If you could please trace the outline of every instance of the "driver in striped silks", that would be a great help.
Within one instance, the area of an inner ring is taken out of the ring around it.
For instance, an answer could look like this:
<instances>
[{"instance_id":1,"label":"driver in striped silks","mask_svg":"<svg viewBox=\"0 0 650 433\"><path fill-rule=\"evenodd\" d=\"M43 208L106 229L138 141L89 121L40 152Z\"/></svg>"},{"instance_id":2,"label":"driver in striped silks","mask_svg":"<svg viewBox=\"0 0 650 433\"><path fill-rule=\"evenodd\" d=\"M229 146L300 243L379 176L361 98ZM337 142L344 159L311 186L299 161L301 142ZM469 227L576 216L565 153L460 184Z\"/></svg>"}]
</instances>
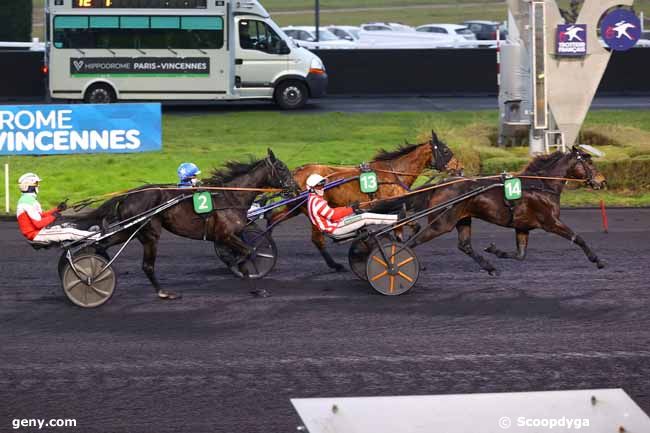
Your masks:
<instances>
[{"instance_id":1,"label":"driver in striped silks","mask_svg":"<svg viewBox=\"0 0 650 433\"><path fill-rule=\"evenodd\" d=\"M87 237L92 240L100 235L92 231L87 231L76 229L71 224L55 225L52 224L60 217L60 212L64 211L67 207L65 202L60 203L56 208L48 211L43 211L37 197L41 180L38 175L31 173L26 173L19 178L19 186L22 193L21 197L18 202L17 211L17 218L20 230L25 237L31 241L43 243L57 243L82 239Z\"/></svg>"},{"instance_id":2,"label":"driver in striped silks","mask_svg":"<svg viewBox=\"0 0 650 433\"><path fill-rule=\"evenodd\" d=\"M355 232L367 225L388 225L396 222L399 216L395 215L370 213L367 212L355 213L359 211L359 205L356 203L349 207L343 207L331 208L323 197L326 179L318 174L311 174L307 179L306 184L309 189L308 203L307 204L309 217L313 225L321 231L332 235L338 237Z\"/></svg>"}]
</instances>

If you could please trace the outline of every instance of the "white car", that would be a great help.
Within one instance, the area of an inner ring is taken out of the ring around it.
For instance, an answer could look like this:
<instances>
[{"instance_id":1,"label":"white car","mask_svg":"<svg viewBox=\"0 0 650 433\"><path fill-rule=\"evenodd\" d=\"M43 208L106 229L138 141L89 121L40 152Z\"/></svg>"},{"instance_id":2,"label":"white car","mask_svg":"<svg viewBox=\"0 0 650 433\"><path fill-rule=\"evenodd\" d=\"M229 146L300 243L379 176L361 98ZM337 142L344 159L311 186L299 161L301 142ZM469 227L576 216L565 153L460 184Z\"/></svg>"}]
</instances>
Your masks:
<instances>
[{"instance_id":1,"label":"white car","mask_svg":"<svg viewBox=\"0 0 650 433\"><path fill-rule=\"evenodd\" d=\"M437 37L441 35L445 37L451 38L454 42L455 47L462 48L474 48L478 47L477 39L475 34L465 26L454 24L428 24L417 27L416 31L428 34Z\"/></svg>"},{"instance_id":2,"label":"white car","mask_svg":"<svg viewBox=\"0 0 650 433\"><path fill-rule=\"evenodd\" d=\"M387 23L378 22L374 23L369 23L360 25L361 30L366 31L382 31L405 32L414 32L415 30L414 28L409 26L397 23Z\"/></svg>"},{"instance_id":3,"label":"white car","mask_svg":"<svg viewBox=\"0 0 650 433\"><path fill-rule=\"evenodd\" d=\"M354 42L360 40L360 28L353 26L338 26L330 25L325 28L340 39Z\"/></svg>"},{"instance_id":4,"label":"white car","mask_svg":"<svg viewBox=\"0 0 650 433\"><path fill-rule=\"evenodd\" d=\"M352 41L341 39L325 28L320 28L318 42L316 39L316 31L314 26L290 26L282 28L282 29L285 34L290 37L300 46L309 49L349 49L356 48L356 44Z\"/></svg>"},{"instance_id":5,"label":"white car","mask_svg":"<svg viewBox=\"0 0 650 433\"><path fill-rule=\"evenodd\" d=\"M432 35L427 33L417 32L414 28L400 24L392 23L369 23L360 26L359 39L359 48L405 48L418 49L441 48L454 48L456 45L454 38L442 35Z\"/></svg>"}]
</instances>

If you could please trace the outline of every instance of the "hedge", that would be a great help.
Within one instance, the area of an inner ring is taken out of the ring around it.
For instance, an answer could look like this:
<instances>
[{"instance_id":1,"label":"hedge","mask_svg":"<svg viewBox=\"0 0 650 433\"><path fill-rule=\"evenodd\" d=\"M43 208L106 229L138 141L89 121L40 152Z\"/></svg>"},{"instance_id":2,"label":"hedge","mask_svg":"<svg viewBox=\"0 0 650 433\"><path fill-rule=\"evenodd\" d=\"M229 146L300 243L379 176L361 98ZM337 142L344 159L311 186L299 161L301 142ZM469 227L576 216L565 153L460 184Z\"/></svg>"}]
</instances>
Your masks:
<instances>
[{"instance_id":1,"label":"hedge","mask_svg":"<svg viewBox=\"0 0 650 433\"><path fill-rule=\"evenodd\" d=\"M629 190L636 191L650 188L650 155L641 155L635 158L616 160L595 160L595 165L597 169L603 173L607 180L609 188ZM529 158L507 157L500 157L483 160L481 164L481 175L489 175L498 174L504 171L511 172L515 172L519 171L529 162Z\"/></svg>"}]
</instances>

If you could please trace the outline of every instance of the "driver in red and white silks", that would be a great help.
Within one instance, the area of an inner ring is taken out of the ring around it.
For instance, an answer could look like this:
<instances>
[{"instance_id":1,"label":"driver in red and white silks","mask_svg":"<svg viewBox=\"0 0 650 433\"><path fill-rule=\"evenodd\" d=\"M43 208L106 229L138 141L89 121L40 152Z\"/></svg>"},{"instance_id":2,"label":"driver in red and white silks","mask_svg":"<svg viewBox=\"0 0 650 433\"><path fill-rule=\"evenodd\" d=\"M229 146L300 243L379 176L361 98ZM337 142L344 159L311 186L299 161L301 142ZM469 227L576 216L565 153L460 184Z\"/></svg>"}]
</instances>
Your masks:
<instances>
[{"instance_id":1,"label":"driver in red and white silks","mask_svg":"<svg viewBox=\"0 0 650 433\"><path fill-rule=\"evenodd\" d=\"M60 215L60 212L67 208L66 203L61 203L58 207L48 211L43 211L40 204L37 199L38 190L41 179L35 173L27 173L19 178L19 186L22 193L17 206L17 218L20 230L27 239L37 242L46 243L56 243L81 239L87 237L94 238L99 235L95 232L80 230L68 225L52 225Z\"/></svg>"},{"instance_id":2,"label":"driver in red and white silks","mask_svg":"<svg viewBox=\"0 0 650 433\"><path fill-rule=\"evenodd\" d=\"M318 174L312 174L307 179L306 184L309 189L308 203L307 204L309 217L313 225L323 232L336 236L345 235L356 231L367 225L388 225L397 221L398 217L397 215L366 213L355 214L355 207L343 207L331 208L323 197L326 179Z\"/></svg>"}]
</instances>

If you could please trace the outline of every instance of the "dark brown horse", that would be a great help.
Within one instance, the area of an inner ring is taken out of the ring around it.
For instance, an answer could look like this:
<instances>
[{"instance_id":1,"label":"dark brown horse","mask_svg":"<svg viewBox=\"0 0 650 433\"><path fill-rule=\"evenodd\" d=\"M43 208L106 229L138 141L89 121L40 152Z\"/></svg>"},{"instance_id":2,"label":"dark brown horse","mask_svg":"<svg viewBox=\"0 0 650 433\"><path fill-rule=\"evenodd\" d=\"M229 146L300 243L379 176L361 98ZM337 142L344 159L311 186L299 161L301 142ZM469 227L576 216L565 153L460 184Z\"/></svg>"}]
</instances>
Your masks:
<instances>
[{"instance_id":1,"label":"dark brown horse","mask_svg":"<svg viewBox=\"0 0 650 433\"><path fill-rule=\"evenodd\" d=\"M560 220L560 197L566 181L562 180L536 179L522 177L523 195L521 199L509 202L504 199L503 188L495 188L456 204L447 210L429 217L429 224L415 240L414 245L418 245L435 238L456 228L458 233L458 248L471 257L485 270L494 275L497 271L489 261L473 250L471 243L471 218L477 218L500 226L515 228L517 252L504 252L492 245L486 250L502 258L523 260L526 255L529 232L535 229L540 229L559 235L576 244L582 249L589 260L601 268L606 266L589 247L584 240ZM556 152L551 155L535 157L518 176L565 178L582 180L594 189L599 189L605 185L605 178L594 166L590 155L574 146L569 153ZM468 192L476 188L502 182L499 178L470 180L427 191L404 198L391 200L373 207L372 211L381 212L399 209L405 202L408 208L415 211L430 208Z\"/></svg>"},{"instance_id":2,"label":"dark brown horse","mask_svg":"<svg viewBox=\"0 0 650 433\"><path fill-rule=\"evenodd\" d=\"M445 171L453 176L462 175L463 165L454 157L452 152L445 143L439 139L433 130L431 140L418 144L401 146L395 151L390 151L381 150L368 165L377 175L379 185L377 192L372 197L360 191L359 182L350 182L325 191L325 198L331 207L346 206L355 201L362 202L367 200L388 198L397 196L406 193L426 167L441 172ZM352 177L359 176L361 172L360 167L346 167L316 164L308 164L297 168L292 172L296 183L304 189L307 177L315 173L327 178L329 182ZM326 249L325 237L321 231L312 226L312 241L318 249L329 267L341 272L345 267L335 261ZM290 218L302 213L307 215L307 209L305 205L290 215L286 209L272 214L269 218L269 224L285 218Z\"/></svg>"},{"instance_id":3,"label":"dark brown horse","mask_svg":"<svg viewBox=\"0 0 650 433\"><path fill-rule=\"evenodd\" d=\"M251 249L238 236L247 224L247 212L259 192L251 191L212 191L212 198L214 211L206 216L199 216L194 210L191 198L185 200L154 217L136 236L143 246L143 270L161 298L174 299L178 297L174 292L162 289L155 275L155 262L157 254L157 245L163 228L179 236L197 240L206 240L219 243L238 253L242 263L248 257ZM267 158L246 163L236 162L228 162L225 168L213 172L211 177L203 180L202 186L214 187L278 188L295 193L299 191L289 170L284 163L275 157L273 152L269 149ZM78 225L90 226L94 224L105 225L107 221L122 221L156 207L180 195L186 194L190 197L194 191L190 189L176 188L172 185L147 185L110 200L89 215L83 218L83 224ZM123 242L133 233L134 229L120 232L102 242L97 248L105 249Z\"/></svg>"}]
</instances>

